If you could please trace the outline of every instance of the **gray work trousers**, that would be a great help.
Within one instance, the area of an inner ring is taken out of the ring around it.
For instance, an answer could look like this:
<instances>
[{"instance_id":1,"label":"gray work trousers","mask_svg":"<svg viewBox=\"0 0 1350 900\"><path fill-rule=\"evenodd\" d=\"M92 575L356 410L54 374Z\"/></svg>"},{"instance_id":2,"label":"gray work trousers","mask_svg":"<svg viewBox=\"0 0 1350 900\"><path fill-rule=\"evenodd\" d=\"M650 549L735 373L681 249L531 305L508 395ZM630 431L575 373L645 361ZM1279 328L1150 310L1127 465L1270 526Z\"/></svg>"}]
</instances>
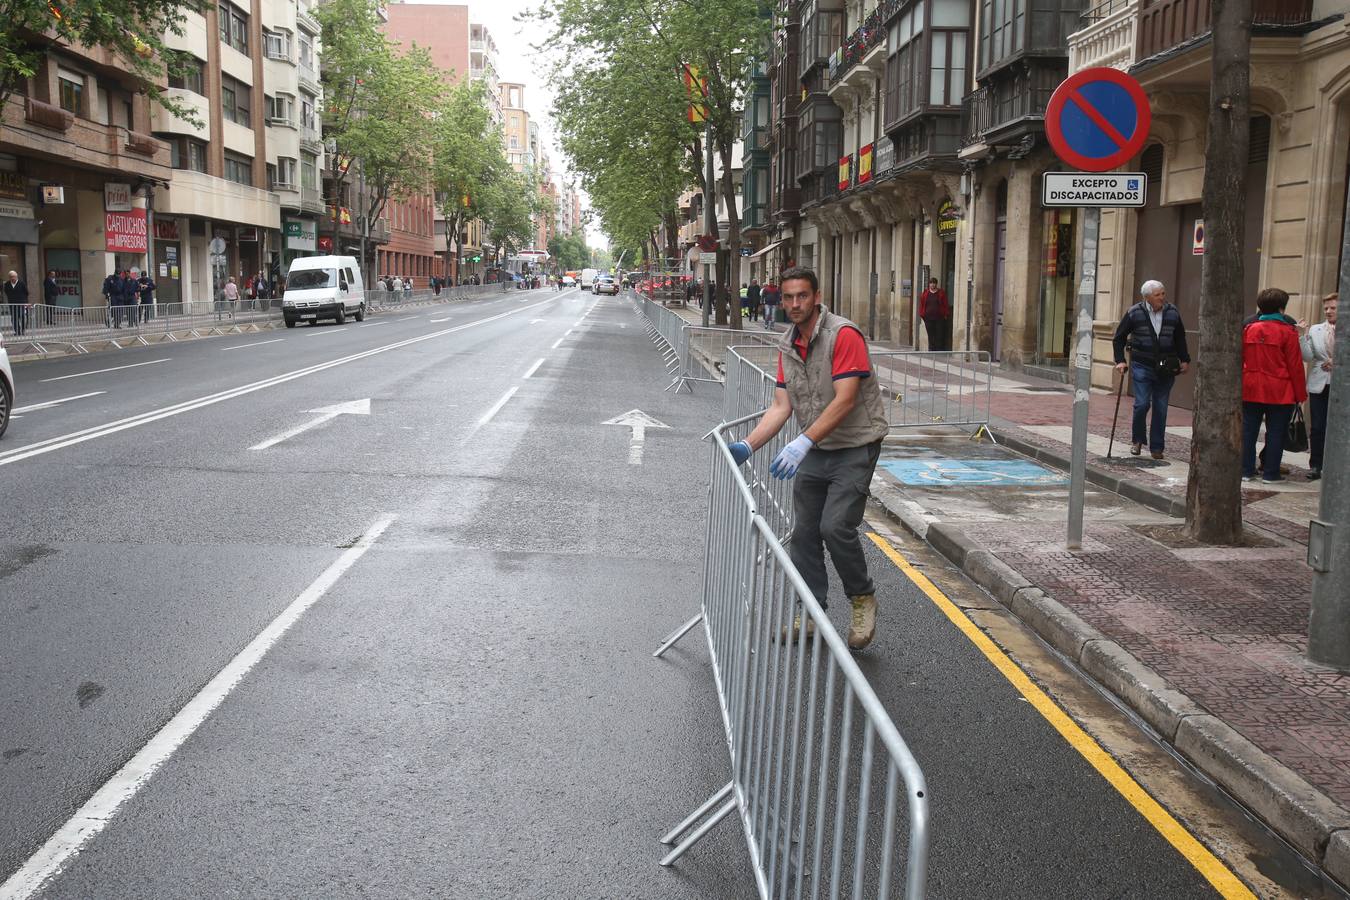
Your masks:
<instances>
[{"instance_id":1,"label":"gray work trousers","mask_svg":"<svg viewBox=\"0 0 1350 900\"><path fill-rule=\"evenodd\" d=\"M827 547L846 596L874 593L875 589L868 571L858 531L861 524L874 470L878 461L882 442L878 440L863 446L833 450L812 449L805 457L795 477L793 492L794 525L788 549L791 560L822 607L827 606L828 579L822 546Z\"/></svg>"}]
</instances>

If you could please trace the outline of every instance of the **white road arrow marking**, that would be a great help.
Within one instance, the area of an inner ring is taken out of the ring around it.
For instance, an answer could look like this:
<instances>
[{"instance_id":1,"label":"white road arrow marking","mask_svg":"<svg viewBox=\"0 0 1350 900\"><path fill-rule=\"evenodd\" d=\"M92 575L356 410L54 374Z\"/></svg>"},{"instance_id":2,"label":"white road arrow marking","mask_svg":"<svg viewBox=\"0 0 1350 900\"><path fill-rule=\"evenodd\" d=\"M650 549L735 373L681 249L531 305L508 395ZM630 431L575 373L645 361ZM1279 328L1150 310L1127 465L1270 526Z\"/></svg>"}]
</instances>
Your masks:
<instances>
[{"instance_id":1,"label":"white road arrow marking","mask_svg":"<svg viewBox=\"0 0 1350 900\"><path fill-rule=\"evenodd\" d=\"M340 415L347 414L370 415L370 398L347 402L307 411L313 413L319 413L318 417L251 447L248 450L257 451L264 450L313 428L319 426Z\"/></svg>"},{"instance_id":2,"label":"white road arrow marking","mask_svg":"<svg viewBox=\"0 0 1350 900\"><path fill-rule=\"evenodd\" d=\"M645 438L645 429L650 428L659 428L666 429L670 427L638 409L634 409L601 424L628 427L632 429L628 462L632 465L640 465L642 461Z\"/></svg>"},{"instance_id":3,"label":"white road arrow marking","mask_svg":"<svg viewBox=\"0 0 1350 900\"><path fill-rule=\"evenodd\" d=\"M13 408L12 413L17 414L36 411L50 408L60 404L76 400L100 395L106 393L104 390L88 393L45 402L23 407Z\"/></svg>"}]
</instances>

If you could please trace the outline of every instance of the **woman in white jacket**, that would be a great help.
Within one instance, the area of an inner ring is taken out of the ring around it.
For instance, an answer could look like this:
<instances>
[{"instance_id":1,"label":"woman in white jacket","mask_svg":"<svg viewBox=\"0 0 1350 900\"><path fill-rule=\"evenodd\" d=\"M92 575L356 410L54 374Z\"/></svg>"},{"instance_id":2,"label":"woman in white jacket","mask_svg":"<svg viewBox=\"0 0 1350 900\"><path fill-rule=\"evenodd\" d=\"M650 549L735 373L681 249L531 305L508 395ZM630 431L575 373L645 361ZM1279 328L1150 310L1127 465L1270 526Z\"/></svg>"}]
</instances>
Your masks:
<instances>
[{"instance_id":1,"label":"woman in white jacket","mask_svg":"<svg viewBox=\"0 0 1350 900\"><path fill-rule=\"evenodd\" d=\"M1338 303L1338 293L1332 293L1323 298L1324 321L1310 327L1300 337L1302 357L1309 365L1307 377L1307 389L1310 405L1310 441L1309 480L1320 479L1327 420Z\"/></svg>"}]
</instances>

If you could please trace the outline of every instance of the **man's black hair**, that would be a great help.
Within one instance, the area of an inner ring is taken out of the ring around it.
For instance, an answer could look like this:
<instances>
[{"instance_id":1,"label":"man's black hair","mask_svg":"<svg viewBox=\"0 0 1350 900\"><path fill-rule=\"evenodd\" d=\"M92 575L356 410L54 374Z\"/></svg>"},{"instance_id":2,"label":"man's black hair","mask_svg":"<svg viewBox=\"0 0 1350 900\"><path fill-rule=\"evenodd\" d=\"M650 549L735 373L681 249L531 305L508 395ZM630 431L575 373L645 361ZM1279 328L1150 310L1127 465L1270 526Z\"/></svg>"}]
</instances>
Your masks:
<instances>
[{"instance_id":1,"label":"man's black hair","mask_svg":"<svg viewBox=\"0 0 1350 900\"><path fill-rule=\"evenodd\" d=\"M817 275L812 269L802 266L794 266L787 269L781 274L779 282L781 284L789 280L807 280L811 286L812 294L819 292L819 281Z\"/></svg>"}]
</instances>

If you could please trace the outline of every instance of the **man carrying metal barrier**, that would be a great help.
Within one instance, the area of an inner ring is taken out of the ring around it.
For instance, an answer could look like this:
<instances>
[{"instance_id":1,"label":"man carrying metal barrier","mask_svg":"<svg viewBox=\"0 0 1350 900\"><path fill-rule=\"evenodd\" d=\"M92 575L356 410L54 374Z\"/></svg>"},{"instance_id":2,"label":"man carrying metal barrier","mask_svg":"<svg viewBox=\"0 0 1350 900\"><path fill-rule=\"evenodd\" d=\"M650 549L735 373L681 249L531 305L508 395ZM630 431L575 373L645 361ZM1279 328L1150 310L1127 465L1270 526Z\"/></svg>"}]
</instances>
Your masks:
<instances>
[{"instance_id":1,"label":"man carrying metal barrier","mask_svg":"<svg viewBox=\"0 0 1350 900\"><path fill-rule=\"evenodd\" d=\"M780 341L777 386L772 404L748 438L728 447L739 465L779 432L791 415L806 427L773 459L769 473L785 480L800 475L793 489L793 530L789 546L790 558L823 608L827 605L828 580L821 541L827 548L853 609L848 641L851 650L863 650L874 638L876 611L875 586L869 574L858 533L882 441L889 429L888 418L871 368L866 341L855 324L823 308L817 275L810 269L794 266L781 276L781 305L792 326Z\"/></svg>"}]
</instances>

